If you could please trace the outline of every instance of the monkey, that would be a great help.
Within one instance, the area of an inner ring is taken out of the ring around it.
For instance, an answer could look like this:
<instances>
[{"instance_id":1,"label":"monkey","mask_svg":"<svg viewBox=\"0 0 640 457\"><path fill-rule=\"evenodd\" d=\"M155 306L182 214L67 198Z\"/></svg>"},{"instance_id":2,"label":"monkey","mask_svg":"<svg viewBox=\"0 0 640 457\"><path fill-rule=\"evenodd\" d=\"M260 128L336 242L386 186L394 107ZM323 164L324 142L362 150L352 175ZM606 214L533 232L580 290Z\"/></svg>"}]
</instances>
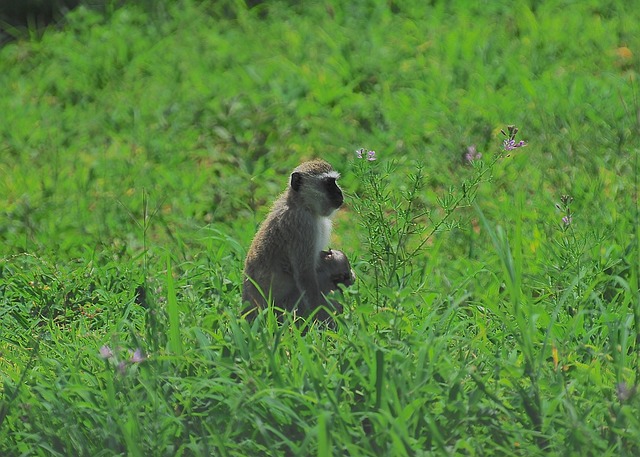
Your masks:
<instances>
[{"instance_id":1,"label":"monkey","mask_svg":"<svg viewBox=\"0 0 640 457\"><path fill-rule=\"evenodd\" d=\"M326 294L339 289L339 283L348 287L354 284L355 280L355 275L350 265L348 258L342 251L329 249L328 251L321 251L320 255L321 261L318 270L318 277L321 290Z\"/></svg>"},{"instance_id":2,"label":"monkey","mask_svg":"<svg viewBox=\"0 0 640 457\"><path fill-rule=\"evenodd\" d=\"M333 292L341 292L339 285L342 284L346 287L353 285L355 281L355 275L350 265L348 258L342 251L329 249L331 250L320 252L320 260L316 271L318 278L318 282L321 292L324 296L328 296ZM294 310L301 300L301 294L292 282L287 289L283 288L281 292L282 298L276 303L279 308L289 310ZM243 313L250 321L255 317L259 308L258 303L263 306L265 303L261 295L260 295L257 303L244 309ZM343 312L342 306L337 300L329 299L330 304L337 315ZM316 313L316 318L321 321L330 322L330 317L322 310Z\"/></svg>"},{"instance_id":3,"label":"monkey","mask_svg":"<svg viewBox=\"0 0 640 457\"><path fill-rule=\"evenodd\" d=\"M348 258L342 251L329 249L320 252L320 260L316 271L320 290L323 295L326 296L333 292L341 290L339 286L341 283L346 287L353 285L355 281L355 275L350 265ZM300 298L300 294L296 288L292 287L289 293L284 296L277 304L284 309L294 309ZM334 300L329 300L336 314L343 311L340 303Z\"/></svg>"},{"instance_id":4,"label":"monkey","mask_svg":"<svg viewBox=\"0 0 640 457\"><path fill-rule=\"evenodd\" d=\"M254 316L257 309L265 307L270 300L278 307L288 311L296 311L303 316L309 316L317 307L329 304L324 295L338 288L339 283L350 285L353 281L353 274L345 254L338 250L323 251L329 240L331 231L331 218L344 202L343 194L337 183L339 174L324 160L313 160L297 166L291 174L287 188L274 203L268 215L259 228L251 244L245 261L242 300L250 304L244 314L249 317Z\"/></svg>"}]
</instances>

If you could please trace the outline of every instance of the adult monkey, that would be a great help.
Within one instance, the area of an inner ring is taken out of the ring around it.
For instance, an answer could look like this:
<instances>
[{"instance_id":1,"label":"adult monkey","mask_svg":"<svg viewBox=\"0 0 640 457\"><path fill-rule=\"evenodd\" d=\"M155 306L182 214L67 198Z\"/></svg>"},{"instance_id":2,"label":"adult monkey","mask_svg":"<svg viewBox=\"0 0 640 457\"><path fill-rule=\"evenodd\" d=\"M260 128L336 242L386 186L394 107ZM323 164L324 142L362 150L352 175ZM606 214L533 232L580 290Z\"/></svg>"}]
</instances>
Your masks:
<instances>
[{"instance_id":1,"label":"adult monkey","mask_svg":"<svg viewBox=\"0 0 640 457\"><path fill-rule=\"evenodd\" d=\"M293 170L288 187L274 203L269 214L254 237L245 262L242 299L250 304L245 313L251 319L257 310L264 307L271 301L277 306L290 311L297 309L301 315L307 316L317 308L330 304L340 306L334 301L328 302L324 295L338 289L338 284L352 285L354 278L347 257L340 251L323 251L329 241L331 230L331 217L344 201L343 194L336 182L340 175L324 160L315 160L303 163Z\"/></svg>"}]
</instances>

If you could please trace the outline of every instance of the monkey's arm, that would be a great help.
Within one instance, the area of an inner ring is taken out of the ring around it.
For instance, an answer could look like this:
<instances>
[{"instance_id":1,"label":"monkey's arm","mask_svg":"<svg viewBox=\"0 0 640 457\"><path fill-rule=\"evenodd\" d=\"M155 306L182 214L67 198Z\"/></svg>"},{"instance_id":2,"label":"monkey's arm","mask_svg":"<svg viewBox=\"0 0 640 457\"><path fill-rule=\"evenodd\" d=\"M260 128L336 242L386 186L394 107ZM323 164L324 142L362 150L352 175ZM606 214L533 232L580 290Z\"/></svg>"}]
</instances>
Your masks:
<instances>
[{"instance_id":1,"label":"monkey's arm","mask_svg":"<svg viewBox=\"0 0 640 457\"><path fill-rule=\"evenodd\" d=\"M300 295L300 302L299 306L304 314L308 314L316 308L327 303L320 290L315 266L314 257L309 256L303 264L299 264L299 268L293 270L293 276Z\"/></svg>"}]
</instances>

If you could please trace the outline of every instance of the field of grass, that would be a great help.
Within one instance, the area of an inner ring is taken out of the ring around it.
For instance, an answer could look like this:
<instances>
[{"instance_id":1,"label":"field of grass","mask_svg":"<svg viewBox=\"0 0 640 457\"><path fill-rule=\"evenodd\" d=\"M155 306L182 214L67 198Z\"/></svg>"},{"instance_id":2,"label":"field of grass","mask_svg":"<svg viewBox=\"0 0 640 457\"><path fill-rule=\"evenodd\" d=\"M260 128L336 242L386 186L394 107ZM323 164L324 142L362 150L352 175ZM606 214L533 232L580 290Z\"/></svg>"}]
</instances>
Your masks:
<instances>
[{"instance_id":1,"label":"field of grass","mask_svg":"<svg viewBox=\"0 0 640 457\"><path fill-rule=\"evenodd\" d=\"M640 263L638 197L640 106L637 99L640 64L640 10L624 0L482 1L272 1L268 2L169 0L72 11L61 25L19 39L0 48L0 455L6 456L323 456L540 455L567 456L640 456ZM303 322L280 324L269 310L251 324L240 318L243 258L257 227L297 163L313 157L324 157L340 172L347 203L335 218L332 246L348 254L359 280L343 297L345 311L334 330ZM501 131L514 124L526 146L505 152ZM356 158L357 148L375 149L377 161Z\"/></svg>"}]
</instances>

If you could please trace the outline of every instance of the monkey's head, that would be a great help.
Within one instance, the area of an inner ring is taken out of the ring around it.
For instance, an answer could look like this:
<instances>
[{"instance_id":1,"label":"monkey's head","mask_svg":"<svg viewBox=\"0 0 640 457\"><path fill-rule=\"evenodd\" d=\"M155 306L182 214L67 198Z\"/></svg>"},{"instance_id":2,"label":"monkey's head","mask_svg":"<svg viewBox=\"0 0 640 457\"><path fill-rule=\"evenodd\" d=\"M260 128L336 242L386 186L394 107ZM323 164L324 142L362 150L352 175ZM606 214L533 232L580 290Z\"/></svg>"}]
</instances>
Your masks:
<instances>
[{"instance_id":1,"label":"monkey's head","mask_svg":"<svg viewBox=\"0 0 640 457\"><path fill-rule=\"evenodd\" d=\"M331 216L343 203L344 200L341 188L336 184L340 174L334 170L330 164L322 160L315 160L307 162L301 164L292 172L290 182L290 190L301 200L303 204L309 208L317 215L325 217Z\"/></svg>"},{"instance_id":2,"label":"monkey's head","mask_svg":"<svg viewBox=\"0 0 640 457\"><path fill-rule=\"evenodd\" d=\"M320 251L320 260L321 262L318 275L319 280L324 293L335 290L339 290L339 284L343 284L344 286L348 287L354 284L356 278L349 261L346 255L341 251L333 249Z\"/></svg>"}]
</instances>

